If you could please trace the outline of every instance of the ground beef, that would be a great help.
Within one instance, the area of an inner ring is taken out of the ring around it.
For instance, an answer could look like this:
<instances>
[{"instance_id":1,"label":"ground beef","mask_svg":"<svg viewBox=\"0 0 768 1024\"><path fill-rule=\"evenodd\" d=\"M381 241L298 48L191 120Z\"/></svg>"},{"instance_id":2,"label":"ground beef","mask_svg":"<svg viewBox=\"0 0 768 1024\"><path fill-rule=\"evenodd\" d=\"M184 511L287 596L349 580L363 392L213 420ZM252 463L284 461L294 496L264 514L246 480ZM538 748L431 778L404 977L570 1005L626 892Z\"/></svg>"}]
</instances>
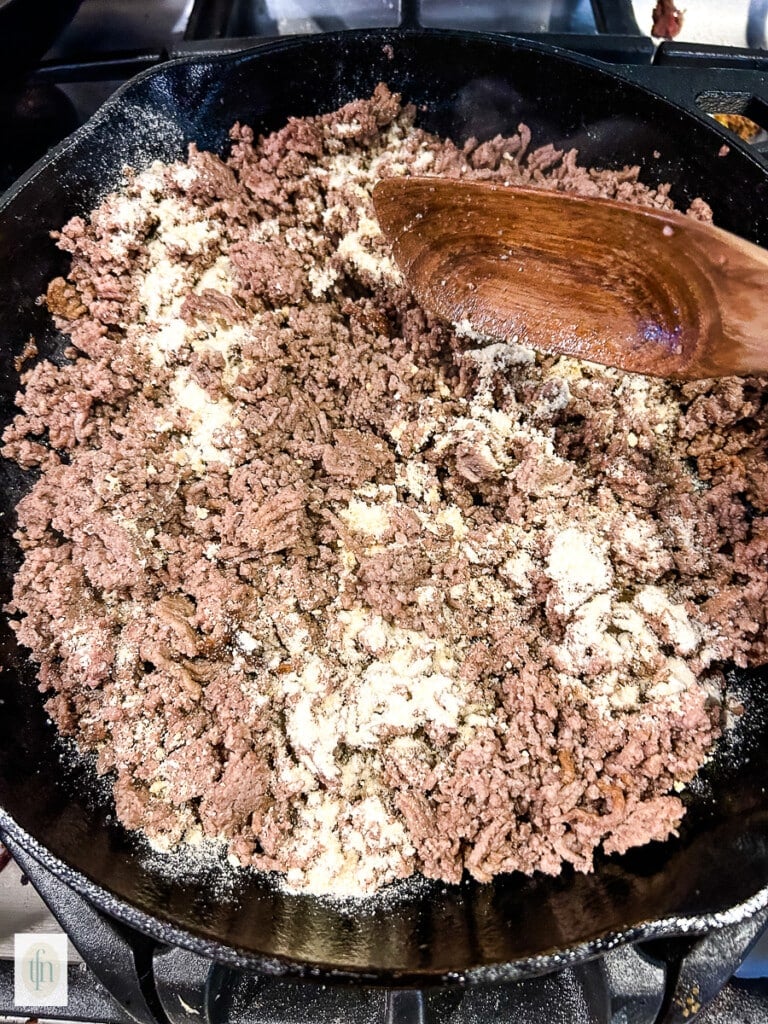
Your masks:
<instances>
[{"instance_id":1,"label":"ground beef","mask_svg":"<svg viewBox=\"0 0 768 1024\"><path fill-rule=\"evenodd\" d=\"M73 259L67 278L50 282L47 302L55 323L71 340L71 362L60 368L44 361L24 371L19 414L5 434L4 455L42 473L19 507L18 540L25 554L11 603L18 639L33 652L51 717L112 780L119 819L165 850L186 843L225 843L233 863L286 874L288 885L323 893L365 893L416 871L454 883L466 869L480 881L508 871L590 870L598 846L609 853L670 835L685 813L678 793L699 769L724 725L721 665L764 662L768 544L767 401L761 381L732 379L678 386L495 343L434 319L416 304L393 263L373 215L370 192L379 177L412 172L525 184L670 208L669 189L641 185L637 168L597 170L579 166L576 152L532 147L530 131L459 146L413 127L414 111L381 85L372 96L323 117L295 120L263 139L237 124L226 160L191 147L187 161L134 173L87 218L74 218L56 238ZM690 215L709 219L707 204L696 200Z\"/></svg>"}]
</instances>

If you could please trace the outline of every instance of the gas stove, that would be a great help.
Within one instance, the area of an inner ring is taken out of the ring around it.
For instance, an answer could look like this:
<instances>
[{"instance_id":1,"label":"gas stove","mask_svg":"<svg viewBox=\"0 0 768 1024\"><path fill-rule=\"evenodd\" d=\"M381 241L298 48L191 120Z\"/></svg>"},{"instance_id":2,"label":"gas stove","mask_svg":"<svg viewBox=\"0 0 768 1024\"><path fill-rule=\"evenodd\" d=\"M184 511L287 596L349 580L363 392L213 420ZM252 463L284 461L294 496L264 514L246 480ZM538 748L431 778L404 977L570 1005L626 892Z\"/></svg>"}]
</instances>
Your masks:
<instances>
[{"instance_id":1,"label":"gas stove","mask_svg":"<svg viewBox=\"0 0 768 1024\"><path fill-rule=\"evenodd\" d=\"M313 985L228 969L181 948L161 945L106 916L9 840L10 857L0 859L0 1020L44 1015L50 1019L149 1024L324 1022L407 1024L428 1021L458 1024L489 1020L519 1024L583 1022L598 1024L671 1024L696 1018L705 1024L768 1021L768 908L705 936L617 948L588 963L514 983L428 990ZM765 2L742 0L724 5L700 0L679 40L659 43L650 37L652 0L517 0L464 4L447 0L357 0L352 3L317 0L84 0L75 18L46 56L25 78L0 84L0 130L6 143L0 152L0 192L57 142L80 125L129 77L177 56L233 52L285 35L396 25L471 29L527 36L622 66L637 80L660 80L674 92L682 68L689 92L703 95L711 67L732 73L733 93L745 97L742 106L724 111L761 116L750 89L739 89L739 75L768 76L768 57L756 47L765 46ZM44 1008L16 1002L14 989L14 936L19 933L47 935L67 932L67 1005Z\"/></svg>"}]
</instances>

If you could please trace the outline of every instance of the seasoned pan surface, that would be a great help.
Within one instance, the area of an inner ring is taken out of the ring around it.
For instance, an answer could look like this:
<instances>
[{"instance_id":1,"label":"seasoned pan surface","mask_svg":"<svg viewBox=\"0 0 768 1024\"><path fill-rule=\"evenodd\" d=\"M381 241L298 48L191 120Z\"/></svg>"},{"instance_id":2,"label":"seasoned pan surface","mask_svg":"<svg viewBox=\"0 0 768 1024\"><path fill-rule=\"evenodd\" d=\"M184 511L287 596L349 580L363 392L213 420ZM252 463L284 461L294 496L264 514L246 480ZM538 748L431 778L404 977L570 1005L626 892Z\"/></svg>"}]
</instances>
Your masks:
<instances>
[{"instance_id":1,"label":"seasoned pan surface","mask_svg":"<svg viewBox=\"0 0 768 1024\"><path fill-rule=\"evenodd\" d=\"M600 862L593 876L501 877L491 885L409 884L386 899L342 905L283 893L268 880L252 874L235 883L223 868L208 864L173 868L117 827L84 766L62 767L60 750L35 688L35 671L0 620L0 827L105 909L161 939L177 942L231 963L252 965L263 970L381 981L500 978L548 969L596 952L608 941L703 930L737 917L768 900L768 743L763 726L768 708L765 672L733 674L732 684L748 711L702 774L678 838ZM120 180L122 168L183 156L188 141L223 153L230 125L238 119L263 132L281 127L289 117L330 111L352 99L367 95L381 79L418 106L420 125L456 140L513 132L521 120L533 128L534 142L553 141L580 147L582 162L614 167L639 162L648 183L670 182L679 205L701 194L713 207L717 223L758 243L768 241L768 176L761 163L736 143L726 158L717 156L724 139L718 128L620 78L605 67L534 44L456 33L386 31L296 39L232 57L176 62L138 78L8 193L0 205L0 424L10 420L18 379L13 360L32 333L43 355L58 358L61 343L36 298L67 263L47 234L75 214L84 214ZM14 506L28 484L17 469L3 462L0 467L0 600L7 600L19 554L11 539Z\"/></svg>"}]
</instances>

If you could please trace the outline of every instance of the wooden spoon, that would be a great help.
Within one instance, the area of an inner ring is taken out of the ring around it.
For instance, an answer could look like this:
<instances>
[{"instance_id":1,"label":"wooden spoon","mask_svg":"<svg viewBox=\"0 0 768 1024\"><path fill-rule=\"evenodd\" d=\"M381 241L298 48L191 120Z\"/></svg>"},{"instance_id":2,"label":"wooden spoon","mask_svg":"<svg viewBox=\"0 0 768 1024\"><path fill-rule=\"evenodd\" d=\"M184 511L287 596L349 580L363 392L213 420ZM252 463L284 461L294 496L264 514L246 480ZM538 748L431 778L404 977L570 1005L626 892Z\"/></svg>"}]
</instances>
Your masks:
<instances>
[{"instance_id":1,"label":"wooden spoon","mask_svg":"<svg viewBox=\"0 0 768 1024\"><path fill-rule=\"evenodd\" d=\"M494 340L512 341L548 352L566 354L625 370L669 378L688 379L768 373L768 251L724 231L685 216L607 200L578 197L545 189L529 189L440 178L397 178L382 179L373 191L374 209L396 260L418 300L427 309L455 323L466 321L471 329Z\"/></svg>"}]
</instances>

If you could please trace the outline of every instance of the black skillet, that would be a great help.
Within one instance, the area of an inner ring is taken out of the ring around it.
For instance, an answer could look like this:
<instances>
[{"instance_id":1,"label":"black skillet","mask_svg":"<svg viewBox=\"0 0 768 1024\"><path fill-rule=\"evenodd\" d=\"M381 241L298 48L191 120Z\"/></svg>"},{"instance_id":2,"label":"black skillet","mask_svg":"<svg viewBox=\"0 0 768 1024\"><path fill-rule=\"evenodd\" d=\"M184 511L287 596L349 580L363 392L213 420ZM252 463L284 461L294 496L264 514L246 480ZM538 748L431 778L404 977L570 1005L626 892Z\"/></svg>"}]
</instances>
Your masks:
<instances>
[{"instance_id":1,"label":"black skillet","mask_svg":"<svg viewBox=\"0 0 768 1024\"><path fill-rule=\"evenodd\" d=\"M223 962L276 973L399 984L510 978L548 970L592 956L618 942L709 931L748 915L768 903L768 738L763 728L768 704L764 672L735 674L732 683L747 707L745 718L703 774L678 838L598 862L594 875L555 878L507 876L489 885L424 883L387 902L342 906L282 893L267 879L251 874L227 889L214 867L175 875L112 821L107 801L96 796L85 768L62 769L53 731L41 708L34 672L4 621L0 625L0 830L107 912L158 939L185 946ZM579 146L583 162L612 166L640 162L646 182L671 181L675 200L682 206L699 194L712 204L719 225L759 243L768 240L768 174L761 160L731 139L728 156L717 155L727 137L714 123L629 82L606 66L518 40L457 33L376 31L287 40L236 56L175 62L137 78L12 189L0 204L0 420L11 418L18 379L12 359L33 333L43 354L57 356L60 342L37 298L50 278L65 271L66 262L47 235L72 215L86 213L120 178L122 167L182 156L189 140L222 153L230 124L239 119L264 132L283 126L288 116L328 112L385 81L417 104L419 124L455 139L512 132L525 120L537 141ZM18 470L4 462L0 467L0 597L7 598L18 553L10 538L14 506L27 483Z\"/></svg>"}]
</instances>

